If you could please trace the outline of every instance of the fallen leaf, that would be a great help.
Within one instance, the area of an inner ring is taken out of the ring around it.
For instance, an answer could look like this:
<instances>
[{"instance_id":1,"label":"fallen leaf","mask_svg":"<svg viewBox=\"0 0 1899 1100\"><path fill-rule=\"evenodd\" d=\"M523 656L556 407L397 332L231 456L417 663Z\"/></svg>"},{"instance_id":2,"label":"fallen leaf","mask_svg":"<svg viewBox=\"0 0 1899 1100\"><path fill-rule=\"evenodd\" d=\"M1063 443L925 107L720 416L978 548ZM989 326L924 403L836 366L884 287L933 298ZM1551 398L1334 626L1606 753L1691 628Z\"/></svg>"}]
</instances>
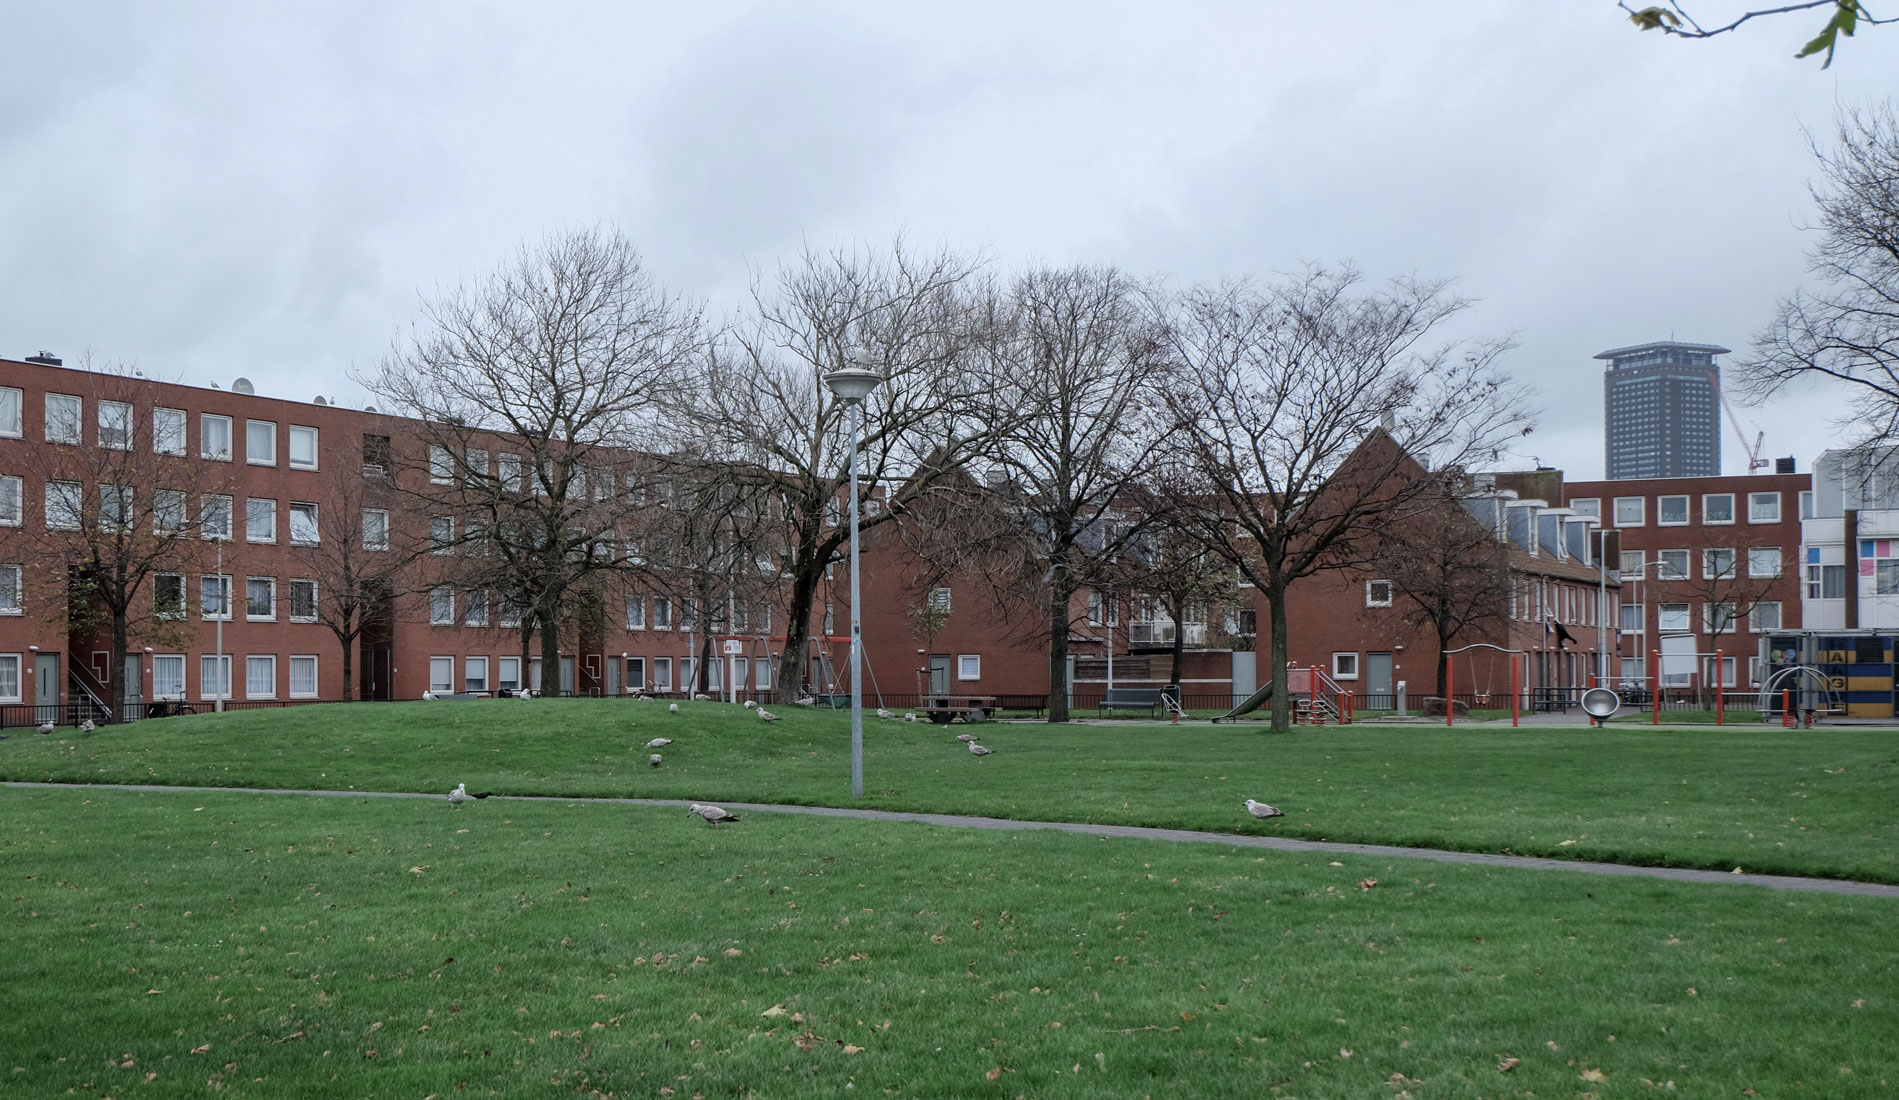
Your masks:
<instances>
[{"instance_id":1,"label":"fallen leaf","mask_svg":"<svg viewBox=\"0 0 1899 1100\"><path fill-rule=\"evenodd\" d=\"M734 948L727 948L724 953L726 957L738 957L743 955L742 949Z\"/></svg>"},{"instance_id":2,"label":"fallen leaf","mask_svg":"<svg viewBox=\"0 0 1899 1100\"><path fill-rule=\"evenodd\" d=\"M1352 1057L1354 1053L1350 1050L1345 1048L1340 1048L1339 1053L1339 1057L1343 1059L1348 1059Z\"/></svg>"},{"instance_id":3,"label":"fallen leaf","mask_svg":"<svg viewBox=\"0 0 1899 1100\"><path fill-rule=\"evenodd\" d=\"M1503 1073L1509 1072L1520 1065L1520 1059L1515 1057L1506 1057L1497 1066L1498 1072Z\"/></svg>"},{"instance_id":4,"label":"fallen leaf","mask_svg":"<svg viewBox=\"0 0 1899 1100\"><path fill-rule=\"evenodd\" d=\"M985 1079L992 1082L998 1080L1002 1073L1002 1068L998 1066L984 1074Z\"/></svg>"},{"instance_id":5,"label":"fallen leaf","mask_svg":"<svg viewBox=\"0 0 1899 1100\"><path fill-rule=\"evenodd\" d=\"M207 1053L212 1049L212 1044L207 1043L192 1049L189 1053L193 1055L199 1055Z\"/></svg>"},{"instance_id":6,"label":"fallen leaf","mask_svg":"<svg viewBox=\"0 0 1899 1100\"><path fill-rule=\"evenodd\" d=\"M760 1013L761 1017L777 1017L787 1015L787 1011L782 1004L774 1004L773 1006Z\"/></svg>"},{"instance_id":7,"label":"fallen leaf","mask_svg":"<svg viewBox=\"0 0 1899 1100\"><path fill-rule=\"evenodd\" d=\"M1599 1083L1606 1082L1607 1078L1605 1074L1598 1068L1590 1068L1582 1071L1580 1075L1581 1079L1586 1081Z\"/></svg>"},{"instance_id":8,"label":"fallen leaf","mask_svg":"<svg viewBox=\"0 0 1899 1100\"><path fill-rule=\"evenodd\" d=\"M1357 884L1362 891L1369 891L1376 886L1378 881L1374 878L1368 878L1361 881Z\"/></svg>"},{"instance_id":9,"label":"fallen leaf","mask_svg":"<svg viewBox=\"0 0 1899 1100\"><path fill-rule=\"evenodd\" d=\"M865 1048L849 1044L844 1044L843 1051L848 1055L854 1055L862 1052Z\"/></svg>"},{"instance_id":10,"label":"fallen leaf","mask_svg":"<svg viewBox=\"0 0 1899 1100\"><path fill-rule=\"evenodd\" d=\"M153 988L146 991L146 995L160 995L165 991Z\"/></svg>"}]
</instances>

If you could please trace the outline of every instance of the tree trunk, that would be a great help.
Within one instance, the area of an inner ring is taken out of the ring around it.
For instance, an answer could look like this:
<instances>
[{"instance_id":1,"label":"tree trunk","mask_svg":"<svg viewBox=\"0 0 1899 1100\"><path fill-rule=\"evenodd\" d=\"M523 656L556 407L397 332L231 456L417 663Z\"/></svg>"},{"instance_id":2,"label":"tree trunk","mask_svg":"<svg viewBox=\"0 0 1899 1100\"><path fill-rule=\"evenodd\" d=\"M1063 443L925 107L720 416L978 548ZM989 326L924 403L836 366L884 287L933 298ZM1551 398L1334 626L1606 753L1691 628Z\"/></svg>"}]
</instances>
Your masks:
<instances>
[{"instance_id":1,"label":"tree trunk","mask_svg":"<svg viewBox=\"0 0 1899 1100\"><path fill-rule=\"evenodd\" d=\"M542 625L542 693L546 695L551 690L555 698L561 695L558 605L551 601L536 611L536 617ZM528 675L531 670L524 670L524 675Z\"/></svg>"},{"instance_id":2,"label":"tree trunk","mask_svg":"<svg viewBox=\"0 0 1899 1100\"><path fill-rule=\"evenodd\" d=\"M1177 685L1181 683L1185 652L1185 630L1184 613L1187 601L1185 597L1176 592L1171 611L1175 626L1175 635L1172 651L1172 661L1171 682Z\"/></svg>"},{"instance_id":3,"label":"tree trunk","mask_svg":"<svg viewBox=\"0 0 1899 1100\"><path fill-rule=\"evenodd\" d=\"M130 679L125 674L125 659L129 646L129 635L125 611L121 608L114 608L112 615L112 663L110 669L114 686L107 723L111 724L125 721Z\"/></svg>"},{"instance_id":4,"label":"tree trunk","mask_svg":"<svg viewBox=\"0 0 1899 1100\"><path fill-rule=\"evenodd\" d=\"M357 634L353 633L346 637L339 636L341 647L342 701L346 702L353 701L353 659Z\"/></svg>"},{"instance_id":5,"label":"tree trunk","mask_svg":"<svg viewBox=\"0 0 1899 1100\"><path fill-rule=\"evenodd\" d=\"M1056 583L1051 586L1048 609L1049 647L1049 693L1047 701L1048 723L1066 723L1070 717L1068 702L1069 684L1067 668L1069 630L1071 614L1070 609L1074 587L1065 583ZM1057 569L1055 573L1065 581L1067 574L1066 569Z\"/></svg>"},{"instance_id":6,"label":"tree trunk","mask_svg":"<svg viewBox=\"0 0 1899 1100\"><path fill-rule=\"evenodd\" d=\"M1450 686L1448 680L1448 672L1449 656L1444 652L1445 639L1440 639L1439 650L1436 665L1436 693L1438 697L1445 700L1448 707L1450 698Z\"/></svg>"},{"instance_id":7,"label":"tree trunk","mask_svg":"<svg viewBox=\"0 0 1899 1100\"><path fill-rule=\"evenodd\" d=\"M794 702L802 688L807 668L807 651L810 634L810 622L816 591L823 574L823 566L814 556L804 559L804 568L793 576L784 648L779 660L777 681L773 698L775 702L786 704Z\"/></svg>"},{"instance_id":8,"label":"tree trunk","mask_svg":"<svg viewBox=\"0 0 1899 1100\"><path fill-rule=\"evenodd\" d=\"M1268 595L1270 606L1272 691L1271 704L1271 729L1275 732L1290 732L1292 709L1288 693L1287 665L1289 648L1288 641L1288 625L1285 598L1286 585L1275 578L1269 578Z\"/></svg>"},{"instance_id":9,"label":"tree trunk","mask_svg":"<svg viewBox=\"0 0 1899 1100\"><path fill-rule=\"evenodd\" d=\"M519 679L517 683L517 692L531 687L531 664L532 642L537 620L535 613L523 611L520 629L519 644Z\"/></svg>"}]
</instances>

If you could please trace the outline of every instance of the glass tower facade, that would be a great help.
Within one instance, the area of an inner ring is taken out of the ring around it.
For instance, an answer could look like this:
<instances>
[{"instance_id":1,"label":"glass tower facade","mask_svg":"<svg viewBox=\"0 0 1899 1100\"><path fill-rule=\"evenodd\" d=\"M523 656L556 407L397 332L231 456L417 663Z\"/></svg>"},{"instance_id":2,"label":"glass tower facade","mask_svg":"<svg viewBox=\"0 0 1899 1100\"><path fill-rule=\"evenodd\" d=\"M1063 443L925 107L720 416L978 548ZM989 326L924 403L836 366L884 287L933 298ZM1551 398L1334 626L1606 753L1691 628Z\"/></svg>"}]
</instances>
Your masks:
<instances>
[{"instance_id":1,"label":"glass tower facade","mask_svg":"<svg viewBox=\"0 0 1899 1100\"><path fill-rule=\"evenodd\" d=\"M1721 421L1720 368L1714 356L1730 352L1724 347L1668 341L1614 349L1594 356L1609 363L1605 376L1605 473L1609 480L1721 475L1720 433Z\"/></svg>"}]
</instances>

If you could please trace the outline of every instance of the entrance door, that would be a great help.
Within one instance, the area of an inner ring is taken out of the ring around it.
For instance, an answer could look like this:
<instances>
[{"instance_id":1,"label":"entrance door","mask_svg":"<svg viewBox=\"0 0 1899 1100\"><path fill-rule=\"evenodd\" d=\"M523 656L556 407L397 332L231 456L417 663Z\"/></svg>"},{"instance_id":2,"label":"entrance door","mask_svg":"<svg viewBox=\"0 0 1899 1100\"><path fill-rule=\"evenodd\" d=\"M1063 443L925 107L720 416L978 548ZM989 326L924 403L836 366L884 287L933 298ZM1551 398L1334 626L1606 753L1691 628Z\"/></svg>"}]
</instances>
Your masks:
<instances>
[{"instance_id":1,"label":"entrance door","mask_svg":"<svg viewBox=\"0 0 1899 1100\"><path fill-rule=\"evenodd\" d=\"M619 661L607 660L605 664L606 678L606 691L609 696L619 695L619 677L621 666Z\"/></svg>"},{"instance_id":2,"label":"entrance door","mask_svg":"<svg viewBox=\"0 0 1899 1100\"><path fill-rule=\"evenodd\" d=\"M144 717L142 693L143 681L141 657L134 655L126 655L123 664L123 680L125 697L123 718L128 721Z\"/></svg>"},{"instance_id":3,"label":"entrance door","mask_svg":"<svg viewBox=\"0 0 1899 1100\"><path fill-rule=\"evenodd\" d=\"M732 659L731 692L731 701L738 702L740 697L748 688L750 672L750 658L735 655Z\"/></svg>"},{"instance_id":4,"label":"entrance door","mask_svg":"<svg viewBox=\"0 0 1899 1100\"><path fill-rule=\"evenodd\" d=\"M560 659L560 692L563 697L571 697L575 692L575 677L576 673L575 658L569 655L562 655Z\"/></svg>"},{"instance_id":5,"label":"entrance door","mask_svg":"<svg viewBox=\"0 0 1899 1100\"><path fill-rule=\"evenodd\" d=\"M34 699L37 706L36 717L37 722L59 722L61 686L59 672L59 659L57 654L40 653L36 657Z\"/></svg>"},{"instance_id":6,"label":"entrance door","mask_svg":"<svg viewBox=\"0 0 1899 1100\"><path fill-rule=\"evenodd\" d=\"M934 695L947 695L950 691L950 681L951 659L949 655L931 655L930 660L930 693Z\"/></svg>"},{"instance_id":7,"label":"entrance door","mask_svg":"<svg viewBox=\"0 0 1899 1100\"><path fill-rule=\"evenodd\" d=\"M1394 655L1388 652L1380 653L1372 652L1366 654L1366 686L1367 698L1365 702L1366 709L1383 710L1395 709L1394 686Z\"/></svg>"}]
</instances>

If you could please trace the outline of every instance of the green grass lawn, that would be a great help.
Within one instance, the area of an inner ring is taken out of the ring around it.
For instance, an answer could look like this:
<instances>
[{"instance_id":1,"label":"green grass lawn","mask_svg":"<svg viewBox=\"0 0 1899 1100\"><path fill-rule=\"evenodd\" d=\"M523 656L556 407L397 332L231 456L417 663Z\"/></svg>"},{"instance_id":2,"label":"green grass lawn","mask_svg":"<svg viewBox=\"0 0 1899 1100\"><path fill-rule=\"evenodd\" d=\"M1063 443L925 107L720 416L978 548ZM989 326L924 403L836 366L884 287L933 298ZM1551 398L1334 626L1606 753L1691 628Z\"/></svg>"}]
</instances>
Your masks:
<instances>
[{"instance_id":1,"label":"green grass lawn","mask_svg":"<svg viewBox=\"0 0 1899 1100\"><path fill-rule=\"evenodd\" d=\"M1286 836L1899 882L1899 814L1893 803L1899 740L1893 731L1837 729L1791 731L1756 725L1689 729L1476 726L1310 727L1275 736L1256 726L1139 724L1055 727L1032 723L950 727L873 720L866 725L866 805L891 809L1278 834ZM442 792L457 783L504 792L849 805L848 716L786 707L783 720L769 725L726 703L687 704L678 716L658 704L579 700L339 705L199 716L42 737L18 733L0 745L0 779ZM1246 796L1279 805L1289 816L1259 823L1240 811ZM977 760L953 736L976 732L997 755ZM647 766L648 738L674 737L658 770Z\"/></svg>"},{"instance_id":2,"label":"green grass lawn","mask_svg":"<svg viewBox=\"0 0 1899 1100\"><path fill-rule=\"evenodd\" d=\"M1455 1098L1517 1096L1891 1096L1899 1082L1892 901L1404 861L755 814L717 831L677 810L563 802L446 802L102 790L0 791L0 873L8 934L0 951L0 1078L14 1095L205 1096L1038 1097L1247 1096Z\"/></svg>"}]
</instances>

